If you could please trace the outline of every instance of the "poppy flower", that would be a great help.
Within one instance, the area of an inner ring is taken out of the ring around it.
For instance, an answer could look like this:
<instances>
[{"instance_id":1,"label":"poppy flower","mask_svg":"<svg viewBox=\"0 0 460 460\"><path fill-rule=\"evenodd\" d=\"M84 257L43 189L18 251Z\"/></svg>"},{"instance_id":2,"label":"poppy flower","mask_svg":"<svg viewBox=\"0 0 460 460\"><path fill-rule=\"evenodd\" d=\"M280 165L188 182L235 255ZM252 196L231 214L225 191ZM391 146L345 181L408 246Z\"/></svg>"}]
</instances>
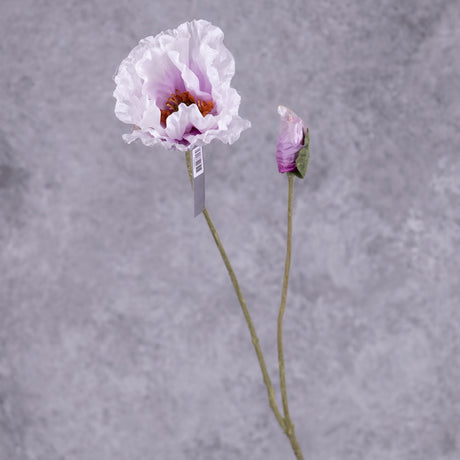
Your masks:
<instances>
[{"instance_id":1,"label":"poppy flower","mask_svg":"<svg viewBox=\"0 0 460 460\"><path fill-rule=\"evenodd\" d=\"M201 146L209 143L215 139L231 144L238 139L242 131L250 127L250 122L240 117L238 113L241 98L235 89L230 86L231 80L235 72L235 64L233 56L223 43L224 34L221 29L204 20L195 20L182 24L176 29L162 32L155 37L151 36L143 39L138 44L121 63L114 79L116 86L114 93L116 99L115 114L122 121L133 126L132 132L123 135L123 139L129 144L139 138L146 146L161 145L167 148L185 151L194 146Z\"/></svg>"}]
</instances>

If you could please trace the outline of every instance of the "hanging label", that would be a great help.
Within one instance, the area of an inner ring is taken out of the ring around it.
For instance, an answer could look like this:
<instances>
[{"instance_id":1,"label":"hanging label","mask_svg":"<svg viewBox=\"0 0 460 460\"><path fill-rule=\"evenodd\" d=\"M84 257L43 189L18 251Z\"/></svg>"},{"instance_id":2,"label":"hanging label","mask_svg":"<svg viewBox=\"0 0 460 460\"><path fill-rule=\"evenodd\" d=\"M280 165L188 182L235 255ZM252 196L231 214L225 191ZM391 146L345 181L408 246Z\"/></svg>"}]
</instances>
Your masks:
<instances>
[{"instance_id":1,"label":"hanging label","mask_svg":"<svg viewBox=\"0 0 460 460\"><path fill-rule=\"evenodd\" d=\"M191 152L192 156L193 180L194 202L194 215L195 217L203 211L205 207L205 185L204 162L204 158L202 149L201 145L193 148Z\"/></svg>"}]
</instances>

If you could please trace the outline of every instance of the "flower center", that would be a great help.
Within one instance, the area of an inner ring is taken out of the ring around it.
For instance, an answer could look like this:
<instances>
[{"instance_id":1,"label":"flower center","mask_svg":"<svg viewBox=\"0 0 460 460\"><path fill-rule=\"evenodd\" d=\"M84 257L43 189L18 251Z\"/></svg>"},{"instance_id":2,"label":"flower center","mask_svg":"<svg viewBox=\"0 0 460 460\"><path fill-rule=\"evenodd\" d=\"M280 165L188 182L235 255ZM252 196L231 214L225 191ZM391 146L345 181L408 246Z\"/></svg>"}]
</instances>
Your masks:
<instances>
[{"instance_id":1,"label":"flower center","mask_svg":"<svg viewBox=\"0 0 460 460\"><path fill-rule=\"evenodd\" d=\"M193 104L196 104L201 113L203 117L210 113L214 107L213 101L207 101L201 100L191 95L189 91L180 92L176 89L175 93L172 93L166 102L166 108L161 111L161 123L166 125L166 120L170 115L178 110L178 106L183 103L189 106Z\"/></svg>"}]
</instances>

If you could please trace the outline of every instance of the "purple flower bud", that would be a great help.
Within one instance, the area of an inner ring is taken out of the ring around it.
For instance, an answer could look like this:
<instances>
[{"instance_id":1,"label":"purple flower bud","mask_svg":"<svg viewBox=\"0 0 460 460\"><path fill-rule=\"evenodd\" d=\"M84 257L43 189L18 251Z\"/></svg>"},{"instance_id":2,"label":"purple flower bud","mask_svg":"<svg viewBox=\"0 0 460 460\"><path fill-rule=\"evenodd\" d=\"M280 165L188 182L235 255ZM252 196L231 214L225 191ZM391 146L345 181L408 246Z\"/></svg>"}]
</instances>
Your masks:
<instances>
[{"instance_id":1,"label":"purple flower bud","mask_svg":"<svg viewBox=\"0 0 460 460\"><path fill-rule=\"evenodd\" d=\"M300 150L301 150L304 145L305 137L305 127L303 121L291 110L283 106L278 106L278 112L281 117L280 131L277 143L276 158L280 174L281 173L296 171L296 160Z\"/></svg>"}]
</instances>

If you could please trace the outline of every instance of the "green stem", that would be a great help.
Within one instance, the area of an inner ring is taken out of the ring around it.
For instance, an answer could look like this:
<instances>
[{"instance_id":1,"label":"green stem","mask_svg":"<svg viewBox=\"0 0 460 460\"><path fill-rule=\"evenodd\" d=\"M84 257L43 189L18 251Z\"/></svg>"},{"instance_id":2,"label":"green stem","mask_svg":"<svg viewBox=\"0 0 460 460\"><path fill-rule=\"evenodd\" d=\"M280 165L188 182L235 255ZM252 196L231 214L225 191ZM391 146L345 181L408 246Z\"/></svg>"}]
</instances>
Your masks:
<instances>
[{"instance_id":1,"label":"green stem","mask_svg":"<svg viewBox=\"0 0 460 460\"><path fill-rule=\"evenodd\" d=\"M264 383L267 390L270 406L277 420L284 432L286 432L286 424L277 406L273 387L267 369L263 353L250 314L238 283L237 279L224 248L209 214L205 207L203 213L212 235L221 255L232 282L234 289L236 293L251 336L252 341L263 376ZM193 177L190 151L186 151L186 160L187 168L192 188L193 186Z\"/></svg>"},{"instance_id":2,"label":"green stem","mask_svg":"<svg viewBox=\"0 0 460 460\"><path fill-rule=\"evenodd\" d=\"M283 319L286 307L288 285L291 259L292 239L292 219L293 195L295 174L288 173L288 216L287 245L281 302L278 318L278 356L280 381L283 409L286 426L285 432L289 439L297 459L303 460L303 456L299 445L295 435L294 425L290 416L288 404L288 399L286 387L285 369L283 345L283 335L282 331Z\"/></svg>"}]
</instances>

